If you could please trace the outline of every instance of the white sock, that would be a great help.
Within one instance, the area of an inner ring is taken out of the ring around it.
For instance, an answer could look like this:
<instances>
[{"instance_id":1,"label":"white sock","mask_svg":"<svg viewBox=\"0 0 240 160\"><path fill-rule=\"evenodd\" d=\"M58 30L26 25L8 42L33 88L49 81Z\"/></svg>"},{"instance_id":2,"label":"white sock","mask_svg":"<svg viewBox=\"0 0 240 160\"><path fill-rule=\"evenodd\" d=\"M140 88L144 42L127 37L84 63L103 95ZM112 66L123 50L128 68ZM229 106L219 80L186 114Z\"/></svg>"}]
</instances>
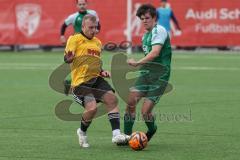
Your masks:
<instances>
[{"instance_id":1,"label":"white sock","mask_svg":"<svg viewBox=\"0 0 240 160\"><path fill-rule=\"evenodd\" d=\"M86 132L83 132L80 127L80 133L84 136L86 136Z\"/></svg>"},{"instance_id":2,"label":"white sock","mask_svg":"<svg viewBox=\"0 0 240 160\"><path fill-rule=\"evenodd\" d=\"M112 131L113 137L114 137L120 134L120 129L116 129Z\"/></svg>"}]
</instances>

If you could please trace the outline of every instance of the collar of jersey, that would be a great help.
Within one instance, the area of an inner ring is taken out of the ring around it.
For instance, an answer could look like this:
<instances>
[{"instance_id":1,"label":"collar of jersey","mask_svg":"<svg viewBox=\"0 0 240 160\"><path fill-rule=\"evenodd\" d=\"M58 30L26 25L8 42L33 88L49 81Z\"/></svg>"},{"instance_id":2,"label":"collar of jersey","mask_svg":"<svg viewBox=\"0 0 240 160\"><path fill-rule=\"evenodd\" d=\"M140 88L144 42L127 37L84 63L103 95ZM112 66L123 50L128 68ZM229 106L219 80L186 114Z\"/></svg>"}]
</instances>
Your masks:
<instances>
[{"instance_id":1,"label":"collar of jersey","mask_svg":"<svg viewBox=\"0 0 240 160\"><path fill-rule=\"evenodd\" d=\"M83 14L83 15L88 13L86 12L88 11L83 11L85 12L78 12L79 14Z\"/></svg>"},{"instance_id":2,"label":"collar of jersey","mask_svg":"<svg viewBox=\"0 0 240 160\"><path fill-rule=\"evenodd\" d=\"M94 38L89 38L82 32L84 31L79 32L86 38L89 40L93 39Z\"/></svg>"},{"instance_id":3,"label":"collar of jersey","mask_svg":"<svg viewBox=\"0 0 240 160\"><path fill-rule=\"evenodd\" d=\"M156 27L157 26L157 22L151 30L146 33L148 33L152 32L153 28Z\"/></svg>"}]
</instances>

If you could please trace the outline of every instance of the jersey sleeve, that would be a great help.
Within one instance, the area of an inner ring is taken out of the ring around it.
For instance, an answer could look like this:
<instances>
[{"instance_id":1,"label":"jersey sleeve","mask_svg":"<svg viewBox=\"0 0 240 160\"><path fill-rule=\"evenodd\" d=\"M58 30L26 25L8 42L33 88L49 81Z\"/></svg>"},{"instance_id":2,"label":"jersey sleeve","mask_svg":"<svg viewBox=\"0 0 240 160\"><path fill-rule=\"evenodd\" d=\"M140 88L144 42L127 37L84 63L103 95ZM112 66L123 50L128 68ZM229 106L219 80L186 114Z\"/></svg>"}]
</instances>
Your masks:
<instances>
[{"instance_id":1,"label":"jersey sleeve","mask_svg":"<svg viewBox=\"0 0 240 160\"><path fill-rule=\"evenodd\" d=\"M154 29L152 32L152 39L151 43L152 47L154 45L163 45L165 41L167 38L168 34L166 30L162 27L159 26L155 28Z\"/></svg>"},{"instance_id":2,"label":"jersey sleeve","mask_svg":"<svg viewBox=\"0 0 240 160\"><path fill-rule=\"evenodd\" d=\"M78 13L75 13L70 15L64 20L66 21L64 21L67 26L71 24L74 24L74 22L76 18Z\"/></svg>"},{"instance_id":3,"label":"jersey sleeve","mask_svg":"<svg viewBox=\"0 0 240 160\"><path fill-rule=\"evenodd\" d=\"M70 52L73 52L74 53L77 47L77 41L75 40L77 40L75 36L70 36L67 41L67 42L64 54L65 55Z\"/></svg>"},{"instance_id":4,"label":"jersey sleeve","mask_svg":"<svg viewBox=\"0 0 240 160\"><path fill-rule=\"evenodd\" d=\"M97 38L96 39L97 45L100 49L101 48L102 51L102 45L101 41Z\"/></svg>"},{"instance_id":5,"label":"jersey sleeve","mask_svg":"<svg viewBox=\"0 0 240 160\"><path fill-rule=\"evenodd\" d=\"M94 15L96 18L97 22L99 22L99 18L97 12L93 10L88 10L88 14Z\"/></svg>"}]
</instances>

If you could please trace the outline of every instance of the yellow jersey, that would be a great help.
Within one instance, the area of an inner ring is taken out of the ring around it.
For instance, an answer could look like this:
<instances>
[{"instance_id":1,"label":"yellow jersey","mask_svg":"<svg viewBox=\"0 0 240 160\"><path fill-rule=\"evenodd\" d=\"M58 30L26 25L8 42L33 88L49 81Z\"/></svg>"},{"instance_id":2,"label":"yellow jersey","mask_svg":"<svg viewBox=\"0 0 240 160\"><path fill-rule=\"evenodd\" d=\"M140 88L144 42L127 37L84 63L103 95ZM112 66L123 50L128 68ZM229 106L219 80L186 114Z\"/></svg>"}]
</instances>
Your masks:
<instances>
[{"instance_id":1,"label":"yellow jersey","mask_svg":"<svg viewBox=\"0 0 240 160\"><path fill-rule=\"evenodd\" d=\"M70 65L71 69L71 76L72 80L71 85L73 87L80 85L82 83L86 82L95 77L101 76L100 75L102 64L102 62L100 57L102 45L100 40L99 39L95 37L91 39L89 39L82 34L76 34L74 35L69 37L65 50L65 55L69 53L73 53L74 57L73 61Z\"/></svg>"}]
</instances>

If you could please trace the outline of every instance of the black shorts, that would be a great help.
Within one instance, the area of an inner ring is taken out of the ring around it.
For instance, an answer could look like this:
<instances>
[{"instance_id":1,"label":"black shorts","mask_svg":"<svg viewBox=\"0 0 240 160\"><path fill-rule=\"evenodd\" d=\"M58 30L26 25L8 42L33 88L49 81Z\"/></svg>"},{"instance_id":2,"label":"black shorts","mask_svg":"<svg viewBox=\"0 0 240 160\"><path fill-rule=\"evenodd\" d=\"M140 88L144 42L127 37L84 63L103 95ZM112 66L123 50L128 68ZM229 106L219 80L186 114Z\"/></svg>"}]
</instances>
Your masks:
<instances>
[{"instance_id":1,"label":"black shorts","mask_svg":"<svg viewBox=\"0 0 240 160\"><path fill-rule=\"evenodd\" d=\"M92 95L94 99L95 99L97 103L100 102L102 102L102 98L105 93L109 91L111 91L115 92L114 90L108 83L104 78L100 77L96 77L86 82L82 83L78 86L74 87L72 91L73 96L76 102L83 106L84 106L86 96Z\"/></svg>"}]
</instances>

